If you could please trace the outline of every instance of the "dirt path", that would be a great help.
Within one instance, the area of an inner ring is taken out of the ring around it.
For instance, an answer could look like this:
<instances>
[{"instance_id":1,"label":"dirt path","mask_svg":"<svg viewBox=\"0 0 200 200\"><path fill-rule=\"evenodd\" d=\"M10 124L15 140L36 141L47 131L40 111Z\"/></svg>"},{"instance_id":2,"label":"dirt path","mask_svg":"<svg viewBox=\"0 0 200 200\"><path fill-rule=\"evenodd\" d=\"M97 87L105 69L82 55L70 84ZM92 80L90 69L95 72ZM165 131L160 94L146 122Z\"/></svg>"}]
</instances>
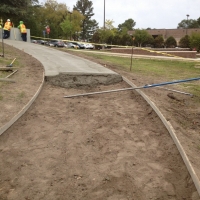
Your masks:
<instances>
[{"instance_id":1,"label":"dirt path","mask_svg":"<svg viewBox=\"0 0 200 200\"><path fill-rule=\"evenodd\" d=\"M137 95L131 92L126 92L113 94L70 99L63 98L64 95L85 92L80 90L59 88L46 84L41 94L38 99L27 113L1 137L0 145L1 149L0 160L0 175L1 179L0 186L0 193L3 199L64 199L169 199L191 199L196 190L179 154L168 133L158 118L148 105ZM121 88L121 84L107 87L100 85L99 90L115 89L116 87Z\"/></svg>"},{"instance_id":2,"label":"dirt path","mask_svg":"<svg viewBox=\"0 0 200 200\"><path fill-rule=\"evenodd\" d=\"M26 114L0 137L0 199L5 200L27 199L62 200L70 199L85 200L89 200L93 199L100 200L106 199L111 200L139 200L158 199L167 200L188 199L195 200L199 199L196 190L189 174L173 142L166 129L152 110L138 94L128 91L127 92L106 94L68 99L62 97L65 95L120 88L128 86L124 83L108 86L99 86L98 88L74 89L68 89L56 87L45 82L42 92Z\"/></svg>"}]
</instances>

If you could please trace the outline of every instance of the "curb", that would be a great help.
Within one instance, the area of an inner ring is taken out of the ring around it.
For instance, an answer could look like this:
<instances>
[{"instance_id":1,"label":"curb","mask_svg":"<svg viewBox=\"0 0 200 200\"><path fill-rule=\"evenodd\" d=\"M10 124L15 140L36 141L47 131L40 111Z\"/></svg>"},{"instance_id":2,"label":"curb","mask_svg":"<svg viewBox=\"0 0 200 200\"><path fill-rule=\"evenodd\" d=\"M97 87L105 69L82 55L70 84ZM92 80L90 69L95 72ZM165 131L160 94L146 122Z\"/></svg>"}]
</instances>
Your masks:
<instances>
[{"instance_id":1,"label":"curb","mask_svg":"<svg viewBox=\"0 0 200 200\"><path fill-rule=\"evenodd\" d=\"M152 101L139 89L136 89L137 92L143 97L156 113L159 117L167 129L171 136L185 164L189 172L194 183L196 188L199 195L200 197L200 183L199 179L194 170L183 148L175 133L175 131L169 121L166 120L166 119L160 111ZM128 84L133 87L137 87L133 83L124 77L122 77L124 81Z\"/></svg>"},{"instance_id":2,"label":"curb","mask_svg":"<svg viewBox=\"0 0 200 200\"><path fill-rule=\"evenodd\" d=\"M0 129L0 135L1 135L10 127L26 112L38 96L40 93L44 84L44 82L45 76L43 71L43 78L42 82L39 87L37 91L29 102L23 107L21 111L20 111L8 122L3 126Z\"/></svg>"}]
</instances>

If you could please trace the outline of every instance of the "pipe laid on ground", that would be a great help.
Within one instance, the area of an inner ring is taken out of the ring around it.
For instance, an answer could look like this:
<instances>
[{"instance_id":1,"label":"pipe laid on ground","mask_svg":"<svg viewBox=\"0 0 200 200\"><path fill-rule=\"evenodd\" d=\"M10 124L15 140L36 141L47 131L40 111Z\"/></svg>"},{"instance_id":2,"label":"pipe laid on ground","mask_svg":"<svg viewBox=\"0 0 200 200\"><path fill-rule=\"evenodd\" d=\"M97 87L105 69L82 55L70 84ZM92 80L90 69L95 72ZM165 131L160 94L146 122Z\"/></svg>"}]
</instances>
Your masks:
<instances>
[{"instance_id":1,"label":"pipe laid on ground","mask_svg":"<svg viewBox=\"0 0 200 200\"><path fill-rule=\"evenodd\" d=\"M18 71L19 70L16 70L7 76L5 77L8 78Z\"/></svg>"},{"instance_id":2,"label":"pipe laid on ground","mask_svg":"<svg viewBox=\"0 0 200 200\"><path fill-rule=\"evenodd\" d=\"M15 82L15 80L13 80L6 78L0 78L0 82Z\"/></svg>"},{"instance_id":3,"label":"pipe laid on ground","mask_svg":"<svg viewBox=\"0 0 200 200\"><path fill-rule=\"evenodd\" d=\"M18 69L15 67L0 67L0 71L12 71L14 69Z\"/></svg>"},{"instance_id":4,"label":"pipe laid on ground","mask_svg":"<svg viewBox=\"0 0 200 200\"><path fill-rule=\"evenodd\" d=\"M169 82L165 82L153 84L146 85L138 87L125 88L121 89L111 90L107 91L95 92L82 94L78 94L74 95L64 96L64 98L69 98L81 96L85 96L97 94L109 93L114 92L124 91L131 90L140 89L144 89L148 88L157 87L165 85L174 84L185 82L200 80L200 77L196 77L198 78L193 78L181 80L178 80Z\"/></svg>"},{"instance_id":5,"label":"pipe laid on ground","mask_svg":"<svg viewBox=\"0 0 200 200\"><path fill-rule=\"evenodd\" d=\"M157 88L158 88L170 91L183 94L191 96L193 96L193 94L180 91L171 89L158 86Z\"/></svg>"}]
</instances>

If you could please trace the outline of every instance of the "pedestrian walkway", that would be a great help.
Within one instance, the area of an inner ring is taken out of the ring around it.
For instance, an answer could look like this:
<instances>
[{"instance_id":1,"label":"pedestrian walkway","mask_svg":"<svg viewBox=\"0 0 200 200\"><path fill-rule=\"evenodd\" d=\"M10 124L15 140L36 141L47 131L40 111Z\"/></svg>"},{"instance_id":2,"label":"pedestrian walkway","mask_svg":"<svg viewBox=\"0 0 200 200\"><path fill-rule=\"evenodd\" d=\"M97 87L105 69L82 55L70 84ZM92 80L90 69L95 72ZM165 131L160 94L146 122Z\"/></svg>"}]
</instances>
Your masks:
<instances>
[{"instance_id":1,"label":"pedestrian walkway","mask_svg":"<svg viewBox=\"0 0 200 200\"><path fill-rule=\"evenodd\" d=\"M56 49L37 44L26 42L11 40L4 40L5 43L25 52L31 55L42 63L44 67L45 71L45 78L49 81L55 85L58 85L64 87L69 87L80 86L91 85L89 86L100 84L106 84L104 85L116 83L122 81L122 76L106 68L101 65L82 58L78 57Z\"/></svg>"}]
</instances>

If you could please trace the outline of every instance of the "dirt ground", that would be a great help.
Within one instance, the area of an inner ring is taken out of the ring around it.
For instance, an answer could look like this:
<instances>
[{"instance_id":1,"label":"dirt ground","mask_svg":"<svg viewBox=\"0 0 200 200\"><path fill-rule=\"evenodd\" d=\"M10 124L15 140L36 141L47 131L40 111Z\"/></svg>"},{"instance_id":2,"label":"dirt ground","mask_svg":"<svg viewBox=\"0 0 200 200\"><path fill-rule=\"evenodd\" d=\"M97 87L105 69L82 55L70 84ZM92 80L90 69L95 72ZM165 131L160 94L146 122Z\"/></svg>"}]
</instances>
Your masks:
<instances>
[{"instance_id":1,"label":"dirt ground","mask_svg":"<svg viewBox=\"0 0 200 200\"><path fill-rule=\"evenodd\" d=\"M35 199L56 200L105 200L146 200L150 199L175 200L199 200L196 189L177 149L164 126L153 111L137 93L128 91L120 93L114 93L67 99L62 96L95 91L100 91L127 87L126 82L108 86L99 86L95 88L69 89L56 87L45 82L43 90L31 107L13 126L0 136L0 200L12 200L21 199L30 200ZM156 104L173 126L196 172L200 178L200 110L199 103L192 97L159 89L152 89L144 91ZM14 116L30 99L34 95L42 81L43 69L41 64L31 56L6 45L8 56L16 57L20 62L19 70L11 77L17 81L13 83L0 83L0 126L2 126ZM125 76L138 86L155 81L150 77L143 78L123 71L107 64L107 67ZM94 60L104 65L100 60Z\"/></svg>"}]
</instances>

